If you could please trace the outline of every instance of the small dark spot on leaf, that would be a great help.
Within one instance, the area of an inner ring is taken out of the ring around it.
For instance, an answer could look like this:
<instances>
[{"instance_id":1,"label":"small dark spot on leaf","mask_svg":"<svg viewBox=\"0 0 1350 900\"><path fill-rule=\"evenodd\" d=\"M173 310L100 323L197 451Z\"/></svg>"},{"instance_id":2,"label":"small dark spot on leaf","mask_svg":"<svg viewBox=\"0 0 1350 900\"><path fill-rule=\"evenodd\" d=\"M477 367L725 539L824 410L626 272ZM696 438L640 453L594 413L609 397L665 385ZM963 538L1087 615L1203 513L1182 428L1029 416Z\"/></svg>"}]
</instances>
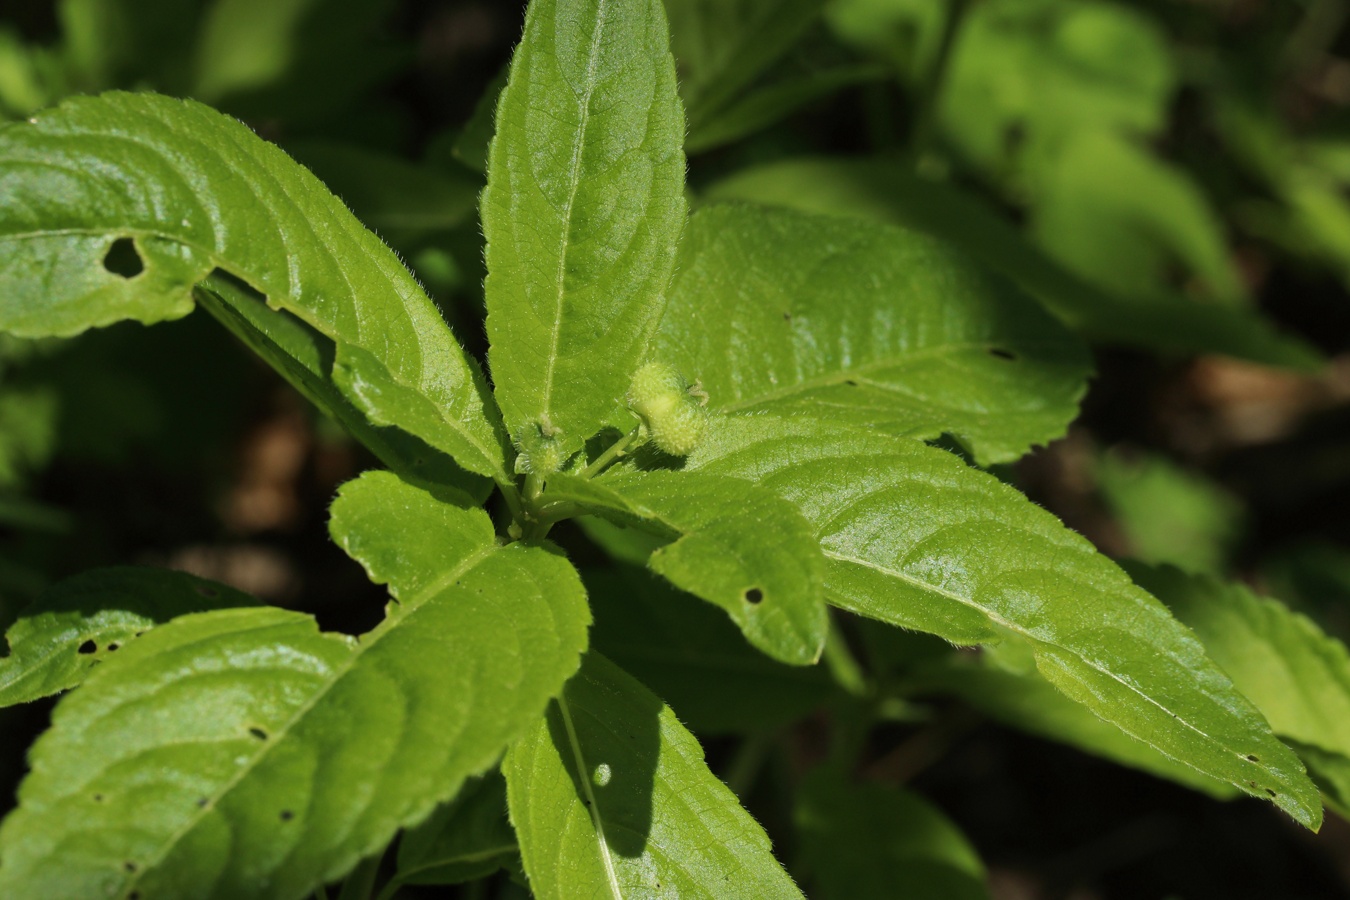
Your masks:
<instances>
[{"instance_id":1,"label":"small dark spot on leaf","mask_svg":"<svg viewBox=\"0 0 1350 900\"><path fill-rule=\"evenodd\" d=\"M87 655L96 652L97 646L93 640L87 640L77 647L77 652L80 654Z\"/></svg>"},{"instance_id":2,"label":"small dark spot on leaf","mask_svg":"<svg viewBox=\"0 0 1350 900\"><path fill-rule=\"evenodd\" d=\"M197 585L194 590L201 596L208 598L214 598L218 596L218 592L216 589L203 585Z\"/></svg>"},{"instance_id":3,"label":"small dark spot on leaf","mask_svg":"<svg viewBox=\"0 0 1350 900\"><path fill-rule=\"evenodd\" d=\"M1249 761L1255 762L1259 762L1259 758L1254 755L1247 755L1246 758Z\"/></svg>"},{"instance_id":4,"label":"small dark spot on leaf","mask_svg":"<svg viewBox=\"0 0 1350 900\"><path fill-rule=\"evenodd\" d=\"M1017 358L1016 354L1011 351L1001 348L994 347L988 349L989 355L999 359L1010 361L1015 361Z\"/></svg>"},{"instance_id":5,"label":"small dark spot on leaf","mask_svg":"<svg viewBox=\"0 0 1350 900\"><path fill-rule=\"evenodd\" d=\"M137 872L137 864L133 861L125 861L124 864L124 868L127 872L132 873Z\"/></svg>"},{"instance_id":6,"label":"small dark spot on leaf","mask_svg":"<svg viewBox=\"0 0 1350 900\"><path fill-rule=\"evenodd\" d=\"M138 891L132 891L128 896L128 900L140 900L142 894Z\"/></svg>"},{"instance_id":7,"label":"small dark spot on leaf","mask_svg":"<svg viewBox=\"0 0 1350 900\"><path fill-rule=\"evenodd\" d=\"M143 631L137 631L139 632L135 632L134 637L140 638L145 632Z\"/></svg>"},{"instance_id":8,"label":"small dark spot on leaf","mask_svg":"<svg viewBox=\"0 0 1350 900\"><path fill-rule=\"evenodd\" d=\"M114 241L104 258L103 265L108 272L130 280L144 271L145 266L133 239L125 237Z\"/></svg>"},{"instance_id":9,"label":"small dark spot on leaf","mask_svg":"<svg viewBox=\"0 0 1350 900\"><path fill-rule=\"evenodd\" d=\"M268 736L266 731L258 727L251 727L248 729L250 735L261 741L265 741Z\"/></svg>"},{"instance_id":10,"label":"small dark spot on leaf","mask_svg":"<svg viewBox=\"0 0 1350 900\"><path fill-rule=\"evenodd\" d=\"M1268 795L1273 798L1277 797L1278 795L1276 791L1267 787L1265 790Z\"/></svg>"},{"instance_id":11,"label":"small dark spot on leaf","mask_svg":"<svg viewBox=\"0 0 1350 900\"><path fill-rule=\"evenodd\" d=\"M584 799L583 801L583 805L590 807L591 803L589 799Z\"/></svg>"},{"instance_id":12,"label":"small dark spot on leaf","mask_svg":"<svg viewBox=\"0 0 1350 900\"><path fill-rule=\"evenodd\" d=\"M95 793L92 798L96 802L103 802L105 796L100 793Z\"/></svg>"},{"instance_id":13,"label":"small dark spot on leaf","mask_svg":"<svg viewBox=\"0 0 1350 900\"><path fill-rule=\"evenodd\" d=\"M1253 781L1249 781L1247 782L1249 786L1250 787L1254 789L1258 787L1257 783Z\"/></svg>"},{"instance_id":14,"label":"small dark spot on leaf","mask_svg":"<svg viewBox=\"0 0 1350 900\"><path fill-rule=\"evenodd\" d=\"M783 311L783 319L786 321L791 321L793 315L788 311Z\"/></svg>"},{"instance_id":15,"label":"small dark spot on leaf","mask_svg":"<svg viewBox=\"0 0 1350 900\"><path fill-rule=\"evenodd\" d=\"M196 805L200 808L204 808L209 804L209 799L205 797L201 797L196 801Z\"/></svg>"},{"instance_id":16,"label":"small dark spot on leaf","mask_svg":"<svg viewBox=\"0 0 1350 900\"><path fill-rule=\"evenodd\" d=\"M762 590L756 587L753 587L746 590L743 596L745 601L751 604L759 604L764 598L764 594Z\"/></svg>"},{"instance_id":17,"label":"small dark spot on leaf","mask_svg":"<svg viewBox=\"0 0 1350 900\"><path fill-rule=\"evenodd\" d=\"M280 819L283 821L291 821L294 817L294 812L290 810L282 810L280 813Z\"/></svg>"},{"instance_id":18,"label":"small dark spot on leaf","mask_svg":"<svg viewBox=\"0 0 1350 900\"><path fill-rule=\"evenodd\" d=\"M858 386L857 381L852 379L848 379L843 383L848 386L854 387Z\"/></svg>"},{"instance_id":19,"label":"small dark spot on leaf","mask_svg":"<svg viewBox=\"0 0 1350 900\"><path fill-rule=\"evenodd\" d=\"M120 648L120 644L117 642L112 642L108 644L107 649L109 651L114 651Z\"/></svg>"}]
</instances>

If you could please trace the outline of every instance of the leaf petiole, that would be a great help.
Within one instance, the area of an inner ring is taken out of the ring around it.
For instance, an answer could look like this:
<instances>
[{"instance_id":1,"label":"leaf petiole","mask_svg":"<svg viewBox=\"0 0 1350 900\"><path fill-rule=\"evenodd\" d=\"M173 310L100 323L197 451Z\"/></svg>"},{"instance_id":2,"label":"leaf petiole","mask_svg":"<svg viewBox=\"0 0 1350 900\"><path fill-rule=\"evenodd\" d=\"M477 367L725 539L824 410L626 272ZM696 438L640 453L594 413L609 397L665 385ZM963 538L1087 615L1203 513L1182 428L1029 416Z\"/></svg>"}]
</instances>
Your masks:
<instances>
[{"instance_id":1,"label":"leaf petiole","mask_svg":"<svg viewBox=\"0 0 1350 900\"><path fill-rule=\"evenodd\" d=\"M580 477L589 479L603 472L606 467L624 455L629 447L641 435L642 427L640 423L609 447L583 470L579 473Z\"/></svg>"}]
</instances>

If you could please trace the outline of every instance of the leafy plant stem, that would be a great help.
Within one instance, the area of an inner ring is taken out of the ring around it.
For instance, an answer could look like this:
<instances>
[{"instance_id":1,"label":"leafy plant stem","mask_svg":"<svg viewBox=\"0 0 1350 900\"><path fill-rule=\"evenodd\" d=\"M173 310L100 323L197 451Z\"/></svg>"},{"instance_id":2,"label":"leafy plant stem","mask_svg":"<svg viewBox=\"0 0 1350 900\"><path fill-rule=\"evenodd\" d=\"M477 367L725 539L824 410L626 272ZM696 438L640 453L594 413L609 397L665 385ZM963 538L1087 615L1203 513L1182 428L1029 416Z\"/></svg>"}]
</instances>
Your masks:
<instances>
[{"instance_id":1,"label":"leafy plant stem","mask_svg":"<svg viewBox=\"0 0 1350 900\"><path fill-rule=\"evenodd\" d=\"M638 438L642 430L642 426L638 425L625 435L616 441L582 471L580 477L589 479L601 473L613 462L622 457L631 444Z\"/></svg>"},{"instance_id":2,"label":"leafy plant stem","mask_svg":"<svg viewBox=\"0 0 1350 900\"><path fill-rule=\"evenodd\" d=\"M864 697L871 691L864 671L848 646L836 619L832 619L831 624L824 646L823 657L835 680L843 690L855 697Z\"/></svg>"}]
</instances>

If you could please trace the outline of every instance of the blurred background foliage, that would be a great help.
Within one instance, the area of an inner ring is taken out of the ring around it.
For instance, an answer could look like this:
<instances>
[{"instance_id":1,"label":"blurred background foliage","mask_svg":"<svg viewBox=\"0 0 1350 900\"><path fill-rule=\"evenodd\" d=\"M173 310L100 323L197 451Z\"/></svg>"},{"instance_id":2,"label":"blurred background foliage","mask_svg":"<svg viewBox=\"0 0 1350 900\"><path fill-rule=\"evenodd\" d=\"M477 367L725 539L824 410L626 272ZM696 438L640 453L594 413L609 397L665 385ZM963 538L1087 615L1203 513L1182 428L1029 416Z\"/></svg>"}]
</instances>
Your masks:
<instances>
[{"instance_id":1,"label":"blurred background foliage","mask_svg":"<svg viewBox=\"0 0 1350 900\"><path fill-rule=\"evenodd\" d=\"M1093 341L1099 370L1079 421L1064 439L1000 473L1112 555L1245 582L1307 615L1333 636L1350 634L1350 0L666 0L689 122L691 202L736 198L905 225L940 237L1017 283ZM600 525L558 535L587 570L597 612L595 642L669 701L703 739L714 767L742 795L815 896L1174 897L1337 897L1350 895L1350 825L1334 815L1316 838L1253 802L1222 803L1227 793L1114 733L1055 694L1011 642L979 655L849 619L846 633L871 677L896 688L885 727L864 735L867 786L837 784L816 764L830 755L822 717L847 721L847 705L814 712L834 688L822 671L787 671L749 652L725 622L615 561L641 557L631 535ZM337 485L373 462L201 313L153 330L125 324L60 343L0 339L0 627L48 583L92 566L131 561L182 568L318 614L328 628L362 629L380 609L379 593L326 538L326 507ZM119 88L194 97L238 116L310 167L406 259L471 351L483 353L482 243L475 212L495 105L524 4L481 0L13 0L0 4L0 119L20 119L69 95ZM30 738L46 724L48 703L0 712L0 809L8 807ZM883 883L840 835L893 832L886 871L920 873ZM717 690L733 673L744 693Z\"/></svg>"}]
</instances>

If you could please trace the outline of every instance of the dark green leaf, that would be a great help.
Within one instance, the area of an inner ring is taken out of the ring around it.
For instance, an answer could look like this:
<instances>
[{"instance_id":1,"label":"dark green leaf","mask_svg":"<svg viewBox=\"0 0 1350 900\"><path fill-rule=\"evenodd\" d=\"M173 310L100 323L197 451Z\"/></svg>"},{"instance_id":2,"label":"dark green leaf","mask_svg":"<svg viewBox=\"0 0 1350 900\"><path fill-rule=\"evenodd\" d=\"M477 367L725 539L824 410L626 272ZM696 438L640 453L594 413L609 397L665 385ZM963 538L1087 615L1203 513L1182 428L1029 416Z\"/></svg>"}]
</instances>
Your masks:
<instances>
[{"instance_id":1,"label":"dark green leaf","mask_svg":"<svg viewBox=\"0 0 1350 900\"><path fill-rule=\"evenodd\" d=\"M832 772L820 771L807 778L799 791L794 817L801 838L804 862L814 876L819 900L853 900L889 897L911 900L981 900L988 897L984 868L969 840L940 811L915 794L876 784L850 784Z\"/></svg>"},{"instance_id":2,"label":"dark green leaf","mask_svg":"<svg viewBox=\"0 0 1350 900\"><path fill-rule=\"evenodd\" d=\"M399 844L395 881L400 884L440 885L461 883L490 875L519 854L516 839L507 815L505 782L499 771L494 771L480 778L471 779L450 802L439 807L428 820L402 837Z\"/></svg>"}]
</instances>

